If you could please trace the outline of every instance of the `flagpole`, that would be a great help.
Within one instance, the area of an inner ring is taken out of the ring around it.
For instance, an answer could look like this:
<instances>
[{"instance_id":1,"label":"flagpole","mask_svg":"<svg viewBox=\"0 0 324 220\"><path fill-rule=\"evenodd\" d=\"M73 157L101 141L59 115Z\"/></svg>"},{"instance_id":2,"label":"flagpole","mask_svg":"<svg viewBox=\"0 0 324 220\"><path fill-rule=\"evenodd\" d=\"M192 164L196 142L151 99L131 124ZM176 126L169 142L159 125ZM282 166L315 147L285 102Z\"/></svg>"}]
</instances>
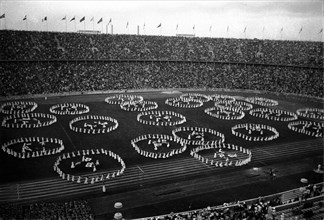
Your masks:
<instances>
[{"instance_id":1,"label":"flagpole","mask_svg":"<svg viewBox=\"0 0 324 220\"><path fill-rule=\"evenodd\" d=\"M75 33L76 31L76 19L74 19L75 27Z\"/></svg>"},{"instance_id":2,"label":"flagpole","mask_svg":"<svg viewBox=\"0 0 324 220\"><path fill-rule=\"evenodd\" d=\"M93 31L94 29L94 17L93 19Z\"/></svg>"},{"instance_id":3,"label":"flagpole","mask_svg":"<svg viewBox=\"0 0 324 220\"><path fill-rule=\"evenodd\" d=\"M65 19L65 30L67 33L67 19Z\"/></svg>"},{"instance_id":4,"label":"flagpole","mask_svg":"<svg viewBox=\"0 0 324 220\"><path fill-rule=\"evenodd\" d=\"M100 23L102 23L101 28L101 33L103 33L103 22Z\"/></svg>"},{"instance_id":5,"label":"flagpole","mask_svg":"<svg viewBox=\"0 0 324 220\"><path fill-rule=\"evenodd\" d=\"M48 33L48 21L46 17L46 21L47 31Z\"/></svg>"}]
</instances>

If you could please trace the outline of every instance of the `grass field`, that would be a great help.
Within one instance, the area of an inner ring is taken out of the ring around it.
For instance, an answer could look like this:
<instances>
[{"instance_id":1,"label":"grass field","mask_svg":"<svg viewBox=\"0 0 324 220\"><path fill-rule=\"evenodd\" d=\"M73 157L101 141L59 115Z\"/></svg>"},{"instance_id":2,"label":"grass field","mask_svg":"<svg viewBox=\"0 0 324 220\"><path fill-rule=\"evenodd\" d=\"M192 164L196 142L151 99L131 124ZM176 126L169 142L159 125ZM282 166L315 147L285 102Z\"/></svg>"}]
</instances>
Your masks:
<instances>
[{"instance_id":1,"label":"grass field","mask_svg":"<svg viewBox=\"0 0 324 220\"><path fill-rule=\"evenodd\" d=\"M96 148L103 148L112 151L121 156L127 166L133 165L148 164L155 160L139 155L130 144L131 140L143 134L166 134L170 135L175 126L167 127L161 127L144 125L136 121L137 112L128 112L123 110L117 105L113 105L105 103L104 99L112 94L94 95L59 97L51 97L46 100L41 98L32 100L38 103L38 107L34 112L50 113L49 109L53 104L68 102L82 103L90 106L90 112L87 114L109 116L118 120L119 126L116 130L109 133L96 135L79 133L73 131L69 129L69 121L78 116L65 116L57 115L58 121L51 126L33 129L16 129L0 128L1 140L1 144L11 139L21 137L38 136L58 138L63 140L65 148L64 152L70 152L78 150ZM312 137L289 130L287 126L288 122L279 122L262 119L254 117L245 112L246 114L242 120L223 120L214 118L204 113L204 109L214 105L212 101L205 103L201 108L187 109L172 107L164 103L165 99L171 97L178 97L181 93L167 94L159 92L153 92L151 93L135 93L144 97L144 100L154 101L158 103L158 110L163 110L174 111L186 116L187 122L179 126L193 126L210 128L225 134L225 143L235 144L252 150L253 155L253 148L271 144L292 142L302 140L312 139ZM37 158L21 159L9 155L1 150L0 157L0 167L1 183L5 183L34 180L43 178L58 177L57 173L53 171L53 165L58 155L54 155ZM248 142L231 134L231 127L240 123L257 123L269 125L276 128L280 135L278 139L268 142ZM274 108L286 110L294 112L299 108L311 107L322 108L323 103L289 100L283 96L265 95L261 96L276 99L280 104ZM193 146L188 146L188 149L183 153L167 159L158 159L161 160L172 160L185 157L190 157L189 153ZM255 94L229 93L230 95L255 96ZM215 94L215 92L205 92L205 94ZM254 109L262 106L253 105ZM1 120L5 116L1 113Z\"/></svg>"}]
</instances>

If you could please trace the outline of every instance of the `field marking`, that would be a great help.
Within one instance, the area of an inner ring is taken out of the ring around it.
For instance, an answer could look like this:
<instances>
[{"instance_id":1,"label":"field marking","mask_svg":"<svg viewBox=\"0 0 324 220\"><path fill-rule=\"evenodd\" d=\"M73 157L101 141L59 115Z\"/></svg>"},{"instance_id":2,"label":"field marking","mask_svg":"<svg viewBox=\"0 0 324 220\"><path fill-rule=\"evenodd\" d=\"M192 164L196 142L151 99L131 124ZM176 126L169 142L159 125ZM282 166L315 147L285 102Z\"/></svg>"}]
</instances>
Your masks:
<instances>
[{"instance_id":1,"label":"field marking","mask_svg":"<svg viewBox=\"0 0 324 220\"><path fill-rule=\"evenodd\" d=\"M75 151L77 151L77 149L73 142L72 141L72 140L69 135L68 135L66 131L62 125L61 122L58 122L61 127L69 140L73 147L74 147Z\"/></svg>"},{"instance_id":2,"label":"field marking","mask_svg":"<svg viewBox=\"0 0 324 220\"><path fill-rule=\"evenodd\" d=\"M142 173L146 173L138 166L137 166Z\"/></svg>"}]
</instances>

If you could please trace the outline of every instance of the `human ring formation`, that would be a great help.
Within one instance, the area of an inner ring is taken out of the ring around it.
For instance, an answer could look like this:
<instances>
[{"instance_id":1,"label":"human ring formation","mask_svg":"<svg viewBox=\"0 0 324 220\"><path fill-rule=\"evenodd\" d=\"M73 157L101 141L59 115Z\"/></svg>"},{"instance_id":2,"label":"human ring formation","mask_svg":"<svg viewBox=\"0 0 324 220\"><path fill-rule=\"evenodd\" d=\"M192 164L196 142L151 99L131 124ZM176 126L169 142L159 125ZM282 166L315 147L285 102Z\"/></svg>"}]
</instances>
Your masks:
<instances>
[{"instance_id":1,"label":"human ring formation","mask_svg":"<svg viewBox=\"0 0 324 220\"><path fill-rule=\"evenodd\" d=\"M1 126L8 128L37 128L41 127L48 126L56 122L57 120L56 116L50 114L38 113L30 113L26 114L22 113L23 114L16 114L7 116L3 118Z\"/></svg>"},{"instance_id":2,"label":"human ring formation","mask_svg":"<svg viewBox=\"0 0 324 220\"><path fill-rule=\"evenodd\" d=\"M323 137L323 133L324 123L322 122L304 121L294 121L296 122L291 122L288 124L288 128L296 132L304 134L315 137Z\"/></svg>"},{"instance_id":3,"label":"human ring formation","mask_svg":"<svg viewBox=\"0 0 324 220\"><path fill-rule=\"evenodd\" d=\"M267 125L259 124L245 123L247 124L238 124L232 127L232 134L236 136L244 139L248 141L270 141L275 139L279 137L279 133L276 129L272 127Z\"/></svg>"},{"instance_id":4,"label":"human ring formation","mask_svg":"<svg viewBox=\"0 0 324 220\"><path fill-rule=\"evenodd\" d=\"M302 117L313 119L320 120L324 120L324 109L312 108L304 108L302 109L298 109L297 111L297 115L301 116Z\"/></svg>"},{"instance_id":5,"label":"human ring formation","mask_svg":"<svg viewBox=\"0 0 324 220\"><path fill-rule=\"evenodd\" d=\"M253 109L249 111L249 114L253 116L270 120L279 121L292 121L297 119L299 117L294 113L282 110L277 109L261 108L256 108L258 109Z\"/></svg>"},{"instance_id":6,"label":"human ring formation","mask_svg":"<svg viewBox=\"0 0 324 220\"><path fill-rule=\"evenodd\" d=\"M54 164L53 168L60 176L63 179L74 182L84 184L100 182L119 176L123 174L126 168L126 166L124 162L120 156L111 151L106 150L102 148L100 149L95 149L79 150L75 152L68 153L64 153L58 157ZM110 172L100 173L100 175L95 173L98 168L97 168L100 164L99 160L94 161L93 157L97 155L102 155L106 157L110 157L118 161L121 167L120 169L116 170ZM60 169L60 163L65 160L69 160L71 163L71 170L78 166L79 167L91 169L95 174L91 175L74 175L64 172L62 167Z\"/></svg>"},{"instance_id":7,"label":"human ring formation","mask_svg":"<svg viewBox=\"0 0 324 220\"><path fill-rule=\"evenodd\" d=\"M108 133L118 128L118 121L115 119L108 116L91 115L87 115L85 116L80 116L70 121L69 124L70 129L76 132L91 134L101 134Z\"/></svg>"},{"instance_id":8,"label":"human ring formation","mask_svg":"<svg viewBox=\"0 0 324 220\"><path fill-rule=\"evenodd\" d=\"M203 111L208 115L219 119L228 120L238 120L242 119L245 115L245 113L244 112L240 110L235 108L221 107L216 106L214 107L208 108Z\"/></svg>"},{"instance_id":9,"label":"human ring formation","mask_svg":"<svg viewBox=\"0 0 324 220\"><path fill-rule=\"evenodd\" d=\"M90 111L89 107L83 104L75 103L65 103L61 104L58 104L50 107L50 112L54 114L61 115L75 115L88 113Z\"/></svg>"},{"instance_id":10,"label":"human ring formation","mask_svg":"<svg viewBox=\"0 0 324 220\"><path fill-rule=\"evenodd\" d=\"M141 112L141 113L137 115L137 121L143 124L157 126L173 126L181 124L186 122L186 117L178 113L171 111L148 111L146 112Z\"/></svg>"},{"instance_id":11,"label":"human ring formation","mask_svg":"<svg viewBox=\"0 0 324 220\"><path fill-rule=\"evenodd\" d=\"M143 156L152 158L156 159L161 158L167 158L181 153L185 151L187 147L185 143L180 139L172 136L161 134L145 134L147 135L142 135L132 140L131 139L131 144L138 153Z\"/></svg>"},{"instance_id":12,"label":"human ring formation","mask_svg":"<svg viewBox=\"0 0 324 220\"><path fill-rule=\"evenodd\" d=\"M191 150L190 155L204 163L208 164L212 166L220 167L235 166L241 166L246 164L250 162L252 157L252 152L248 149L243 148L243 147L230 144L220 143L216 143L218 144L206 145L202 145L195 148ZM213 149L215 149L214 150L213 154L204 156L200 153L205 153ZM214 151L217 150L216 152Z\"/></svg>"},{"instance_id":13,"label":"human ring formation","mask_svg":"<svg viewBox=\"0 0 324 220\"><path fill-rule=\"evenodd\" d=\"M55 138L41 137L22 137L17 139L13 139L7 142L2 145L2 150L10 155L23 159L28 158L42 157L43 156L56 154L61 152L64 148L63 141L59 139ZM54 148L53 145L58 145Z\"/></svg>"},{"instance_id":14,"label":"human ring formation","mask_svg":"<svg viewBox=\"0 0 324 220\"><path fill-rule=\"evenodd\" d=\"M14 102L9 102L3 103L0 107L0 112L4 114L14 114L29 113L34 111L38 106L36 102L26 101L12 101Z\"/></svg>"},{"instance_id":15,"label":"human ring formation","mask_svg":"<svg viewBox=\"0 0 324 220\"><path fill-rule=\"evenodd\" d=\"M263 106L276 106L278 105L278 101L274 100L261 97L249 97L245 99L247 100L245 101L247 101L251 103Z\"/></svg>"}]
</instances>

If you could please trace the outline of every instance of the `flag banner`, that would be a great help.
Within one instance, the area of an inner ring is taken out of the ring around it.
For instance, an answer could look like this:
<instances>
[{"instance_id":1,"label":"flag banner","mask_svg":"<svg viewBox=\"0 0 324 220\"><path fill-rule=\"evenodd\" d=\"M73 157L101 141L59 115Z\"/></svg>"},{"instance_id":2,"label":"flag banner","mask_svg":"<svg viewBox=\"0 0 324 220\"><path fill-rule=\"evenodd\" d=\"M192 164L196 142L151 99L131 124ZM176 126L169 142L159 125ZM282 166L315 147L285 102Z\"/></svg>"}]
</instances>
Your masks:
<instances>
[{"instance_id":1,"label":"flag banner","mask_svg":"<svg viewBox=\"0 0 324 220\"><path fill-rule=\"evenodd\" d=\"M280 31L281 33L283 30L283 26Z\"/></svg>"},{"instance_id":2,"label":"flag banner","mask_svg":"<svg viewBox=\"0 0 324 220\"><path fill-rule=\"evenodd\" d=\"M66 20L66 16L65 15L62 19L62 20Z\"/></svg>"},{"instance_id":3,"label":"flag banner","mask_svg":"<svg viewBox=\"0 0 324 220\"><path fill-rule=\"evenodd\" d=\"M80 23L81 22L85 21L85 15L84 17L80 19Z\"/></svg>"},{"instance_id":4,"label":"flag banner","mask_svg":"<svg viewBox=\"0 0 324 220\"><path fill-rule=\"evenodd\" d=\"M247 28L248 27L245 27L244 32L245 33Z\"/></svg>"},{"instance_id":5,"label":"flag banner","mask_svg":"<svg viewBox=\"0 0 324 220\"><path fill-rule=\"evenodd\" d=\"M129 22L127 22L126 27L127 28L128 28Z\"/></svg>"},{"instance_id":6,"label":"flag banner","mask_svg":"<svg viewBox=\"0 0 324 220\"><path fill-rule=\"evenodd\" d=\"M94 21L94 17L92 17L90 21Z\"/></svg>"},{"instance_id":7,"label":"flag banner","mask_svg":"<svg viewBox=\"0 0 324 220\"><path fill-rule=\"evenodd\" d=\"M25 15L25 18L24 16L23 20L27 20L27 15Z\"/></svg>"},{"instance_id":8,"label":"flag banner","mask_svg":"<svg viewBox=\"0 0 324 220\"><path fill-rule=\"evenodd\" d=\"M98 24L102 22L103 20L103 18L102 18L96 23Z\"/></svg>"},{"instance_id":9,"label":"flag banner","mask_svg":"<svg viewBox=\"0 0 324 220\"><path fill-rule=\"evenodd\" d=\"M318 34L322 33L323 31L323 27L319 32Z\"/></svg>"},{"instance_id":10,"label":"flag banner","mask_svg":"<svg viewBox=\"0 0 324 220\"><path fill-rule=\"evenodd\" d=\"M162 24L161 23L156 27L159 28L160 28Z\"/></svg>"},{"instance_id":11,"label":"flag banner","mask_svg":"<svg viewBox=\"0 0 324 220\"><path fill-rule=\"evenodd\" d=\"M2 14L0 17L0 19L5 18L5 14Z\"/></svg>"},{"instance_id":12,"label":"flag banner","mask_svg":"<svg viewBox=\"0 0 324 220\"><path fill-rule=\"evenodd\" d=\"M45 16L42 20L42 22L47 21L47 16Z\"/></svg>"},{"instance_id":13,"label":"flag banner","mask_svg":"<svg viewBox=\"0 0 324 220\"><path fill-rule=\"evenodd\" d=\"M112 21L112 19L110 19L108 23L108 26Z\"/></svg>"},{"instance_id":14,"label":"flag banner","mask_svg":"<svg viewBox=\"0 0 324 220\"><path fill-rule=\"evenodd\" d=\"M195 30L195 24L193 27L193 30Z\"/></svg>"},{"instance_id":15,"label":"flag banner","mask_svg":"<svg viewBox=\"0 0 324 220\"><path fill-rule=\"evenodd\" d=\"M70 21L70 22L74 20L75 20L75 15Z\"/></svg>"},{"instance_id":16,"label":"flag banner","mask_svg":"<svg viewBox=\"0 0 324 220\"><path fill-rule=\"evenodd\" d=\"M299 32L300 34L302 32L303 28L302 26Z\"/></svg>"}]
</instances>

